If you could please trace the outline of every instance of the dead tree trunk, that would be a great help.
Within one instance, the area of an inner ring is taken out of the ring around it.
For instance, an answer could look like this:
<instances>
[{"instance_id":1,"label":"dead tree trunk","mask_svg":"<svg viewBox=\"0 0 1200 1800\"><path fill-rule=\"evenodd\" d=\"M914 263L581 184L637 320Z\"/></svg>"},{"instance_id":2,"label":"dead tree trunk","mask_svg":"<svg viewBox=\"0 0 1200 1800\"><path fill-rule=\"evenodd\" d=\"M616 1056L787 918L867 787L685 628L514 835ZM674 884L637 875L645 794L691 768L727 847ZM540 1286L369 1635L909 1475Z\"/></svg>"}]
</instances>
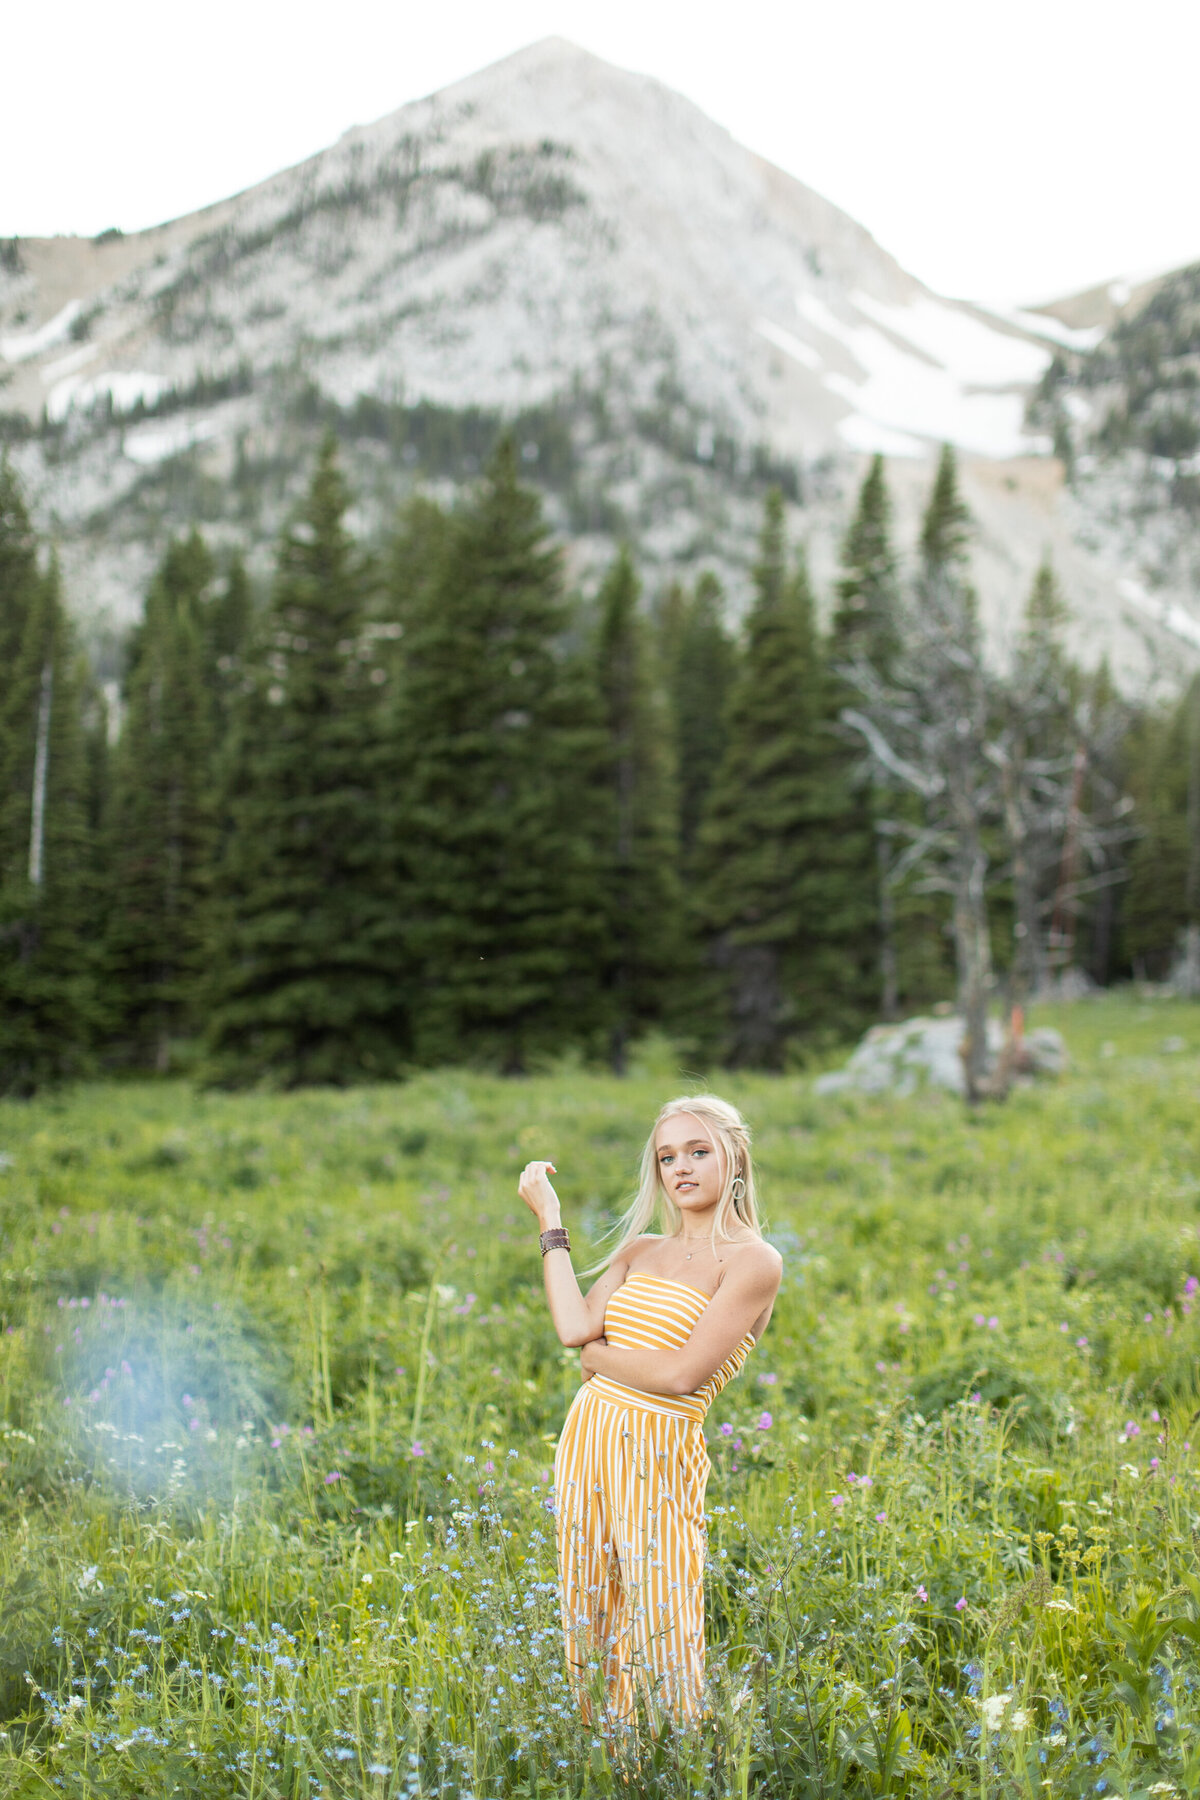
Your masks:
<instances>
[{"instance_id":1,"label":"dead tree trunk","mask_svg":"<svg viewBox=\"0 0 1200 1800\"><path fill-rule=\"evenodd\" d=\"M889 835L876 828L876 851L878 882L880 1002L884 1022L892 1022L898 1017L899 1005L898 962L896 942L896 915L891 842Z\"/></svg>"},{"instance_id":2,"label":"dead tree trunk","mask_svg":"<svg viewBox=\"0 0 1200 1800\"><path fill-rule=\"evenodd\" d=\"M29 879L31 887L40 888L43 881L44 859L45 811L49 756L49 744L53 691L53 665L47 661L42 673L36 732L34 769L31 802L31 822L29 864Z\"/></svg>"},{"instance_id":3,"label":"dead tree trunk","mask_svg":"<svg viewBox=\"0 0 1200 1800\"><path fill-rule=\"evenodd\" d=\"M980 844L971 844L969 833L958 848L953 913L958 989L958 1006L965 1030L961 1049L967 1102L973 1105L989 1094L988 1004L992 982L992 963L985 894L987 859Z\"/></svg>"}]
</instances>

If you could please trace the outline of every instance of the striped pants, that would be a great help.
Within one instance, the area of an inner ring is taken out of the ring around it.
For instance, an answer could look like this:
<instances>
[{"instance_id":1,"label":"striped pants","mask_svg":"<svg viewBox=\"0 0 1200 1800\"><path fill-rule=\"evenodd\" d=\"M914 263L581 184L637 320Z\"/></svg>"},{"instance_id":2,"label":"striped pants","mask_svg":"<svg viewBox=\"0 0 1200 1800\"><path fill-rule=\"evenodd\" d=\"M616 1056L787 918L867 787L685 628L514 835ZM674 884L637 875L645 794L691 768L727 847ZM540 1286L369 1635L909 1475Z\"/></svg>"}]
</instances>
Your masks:
<instances>
[{"instance_id":1,"label":"striped pants","mask_svg":"<svg viewBox=\"0 0 1200 1800\"><path fill-rule=\"evenodd\" d=\"M563 1624L568 1672L585 1718L592 1716L591 1695L597 1675L603 1677L605 1722L632 1722L639 1693L653 1718L665 1715L683 1723L699 1718L703 1702L705 1529L703 1503L710 1465L701 1429L703 1406L690 1396L678 1400L640 1394L598 1375L580 1389L567 1415L555 1457L556 1524Z\"/></svg>"}]
</instances>

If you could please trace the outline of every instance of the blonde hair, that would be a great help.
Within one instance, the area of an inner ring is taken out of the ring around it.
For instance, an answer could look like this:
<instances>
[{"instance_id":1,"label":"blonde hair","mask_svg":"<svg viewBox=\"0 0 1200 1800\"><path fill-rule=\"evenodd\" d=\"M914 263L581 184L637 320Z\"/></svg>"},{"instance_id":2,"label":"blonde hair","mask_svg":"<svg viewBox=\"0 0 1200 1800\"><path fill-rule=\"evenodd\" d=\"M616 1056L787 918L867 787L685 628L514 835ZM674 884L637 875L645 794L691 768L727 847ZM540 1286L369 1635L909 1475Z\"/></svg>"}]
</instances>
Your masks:
<instances>
[{"instance_id":1,"label":"blonde hair","mask_svg":"<svg viewBox=\"0 0 1200 1800\"><path fill-rule=\"evenodd\" d=\"M735 1107L712 1093L675 1098L661 1108L642 1153L639 1185L629 1207L613 1229L618 1240L589 1273L604 1271L627 1246L646 1231L658 1214L668 1237L679 1232L683 1214L662 1183L656 1145L658 1128L670 1117L687 1113L702 1121L710 1129L721 1167L722 1183L720 1199L713 1219L712 1242L730 1240L734 1223L746 1226L760 1237L763 1229L758 1215L749 1126ZM742 1194L735 1198L733 1185L739 1177L745 1188Z\"/></svg>"}]
</instances>

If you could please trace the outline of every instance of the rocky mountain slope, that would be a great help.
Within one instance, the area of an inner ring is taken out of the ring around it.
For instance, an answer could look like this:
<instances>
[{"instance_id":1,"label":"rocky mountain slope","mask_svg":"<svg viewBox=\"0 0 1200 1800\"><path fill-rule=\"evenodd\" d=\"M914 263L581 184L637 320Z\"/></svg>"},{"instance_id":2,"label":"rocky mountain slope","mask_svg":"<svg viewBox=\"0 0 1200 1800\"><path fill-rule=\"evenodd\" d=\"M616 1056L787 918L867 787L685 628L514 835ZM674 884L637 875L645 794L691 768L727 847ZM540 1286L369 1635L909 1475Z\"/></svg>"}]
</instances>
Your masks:
<instances>
[{"instance_id":1,"label":"rocky mountain slope","mask_svg":"<svg viewBox=\"0 0 1200 1800\"><path fill-rule=\"evenodd\" d=\"M43 521L58 533L75 607L96 631L129 619L166 533L198 518L218 542L240 542L261 567L326 426L339 431L367 533L383 532L398 498L418 484L447 496L475 474L502 424L511 425L582 579L627 536L654 578L713 566L740 604L765 485L783 484L820 576L828 573L864 452L889 454L903 525L911 537L936 445L949 438L964 452L965 488L979 524L977 576L999 653L1039 558L1050 547L1076 607L1080 643L1136 675L1177 635L1168 619L1133 610L1118 583L1146 576L1107 540L1089 540L1087 511L1050 455L1055 424L1025 410L1062 355L1079 360L1094 348L1100 328L1047 312L1002 318L930 293L848 216L735 141L677 93L550 39L342 140L310 161L202 212L138 235L0 243L0 397L4 431Z\"/></svg>"}]
</instances>

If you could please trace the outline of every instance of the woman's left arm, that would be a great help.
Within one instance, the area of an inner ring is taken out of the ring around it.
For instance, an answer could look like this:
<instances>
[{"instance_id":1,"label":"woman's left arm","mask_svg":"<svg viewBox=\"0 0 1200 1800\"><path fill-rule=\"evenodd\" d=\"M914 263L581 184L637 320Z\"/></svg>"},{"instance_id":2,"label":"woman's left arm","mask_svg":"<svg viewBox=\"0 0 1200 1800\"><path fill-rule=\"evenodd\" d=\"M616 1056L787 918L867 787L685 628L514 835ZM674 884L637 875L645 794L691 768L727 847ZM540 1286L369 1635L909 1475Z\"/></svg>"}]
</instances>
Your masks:
<instances>
[{"instance_id":1,"label":"woman's left arm","mask_svg":"<svg viewBox=\"0 0 1200 1800\"><path fill-rule=\"evenodd\" d=\"M692 1394L723 1365L773 1302L779 1288L782 1266L778 1253L764 1243L761 1254L742 1256L709 1302L685 1344L675 1350L613 1347L602 1337L583 1346L581 1360L584 1378L600 1374L642 1392L672 1396Z\"/></svg>"}]
</instances>

